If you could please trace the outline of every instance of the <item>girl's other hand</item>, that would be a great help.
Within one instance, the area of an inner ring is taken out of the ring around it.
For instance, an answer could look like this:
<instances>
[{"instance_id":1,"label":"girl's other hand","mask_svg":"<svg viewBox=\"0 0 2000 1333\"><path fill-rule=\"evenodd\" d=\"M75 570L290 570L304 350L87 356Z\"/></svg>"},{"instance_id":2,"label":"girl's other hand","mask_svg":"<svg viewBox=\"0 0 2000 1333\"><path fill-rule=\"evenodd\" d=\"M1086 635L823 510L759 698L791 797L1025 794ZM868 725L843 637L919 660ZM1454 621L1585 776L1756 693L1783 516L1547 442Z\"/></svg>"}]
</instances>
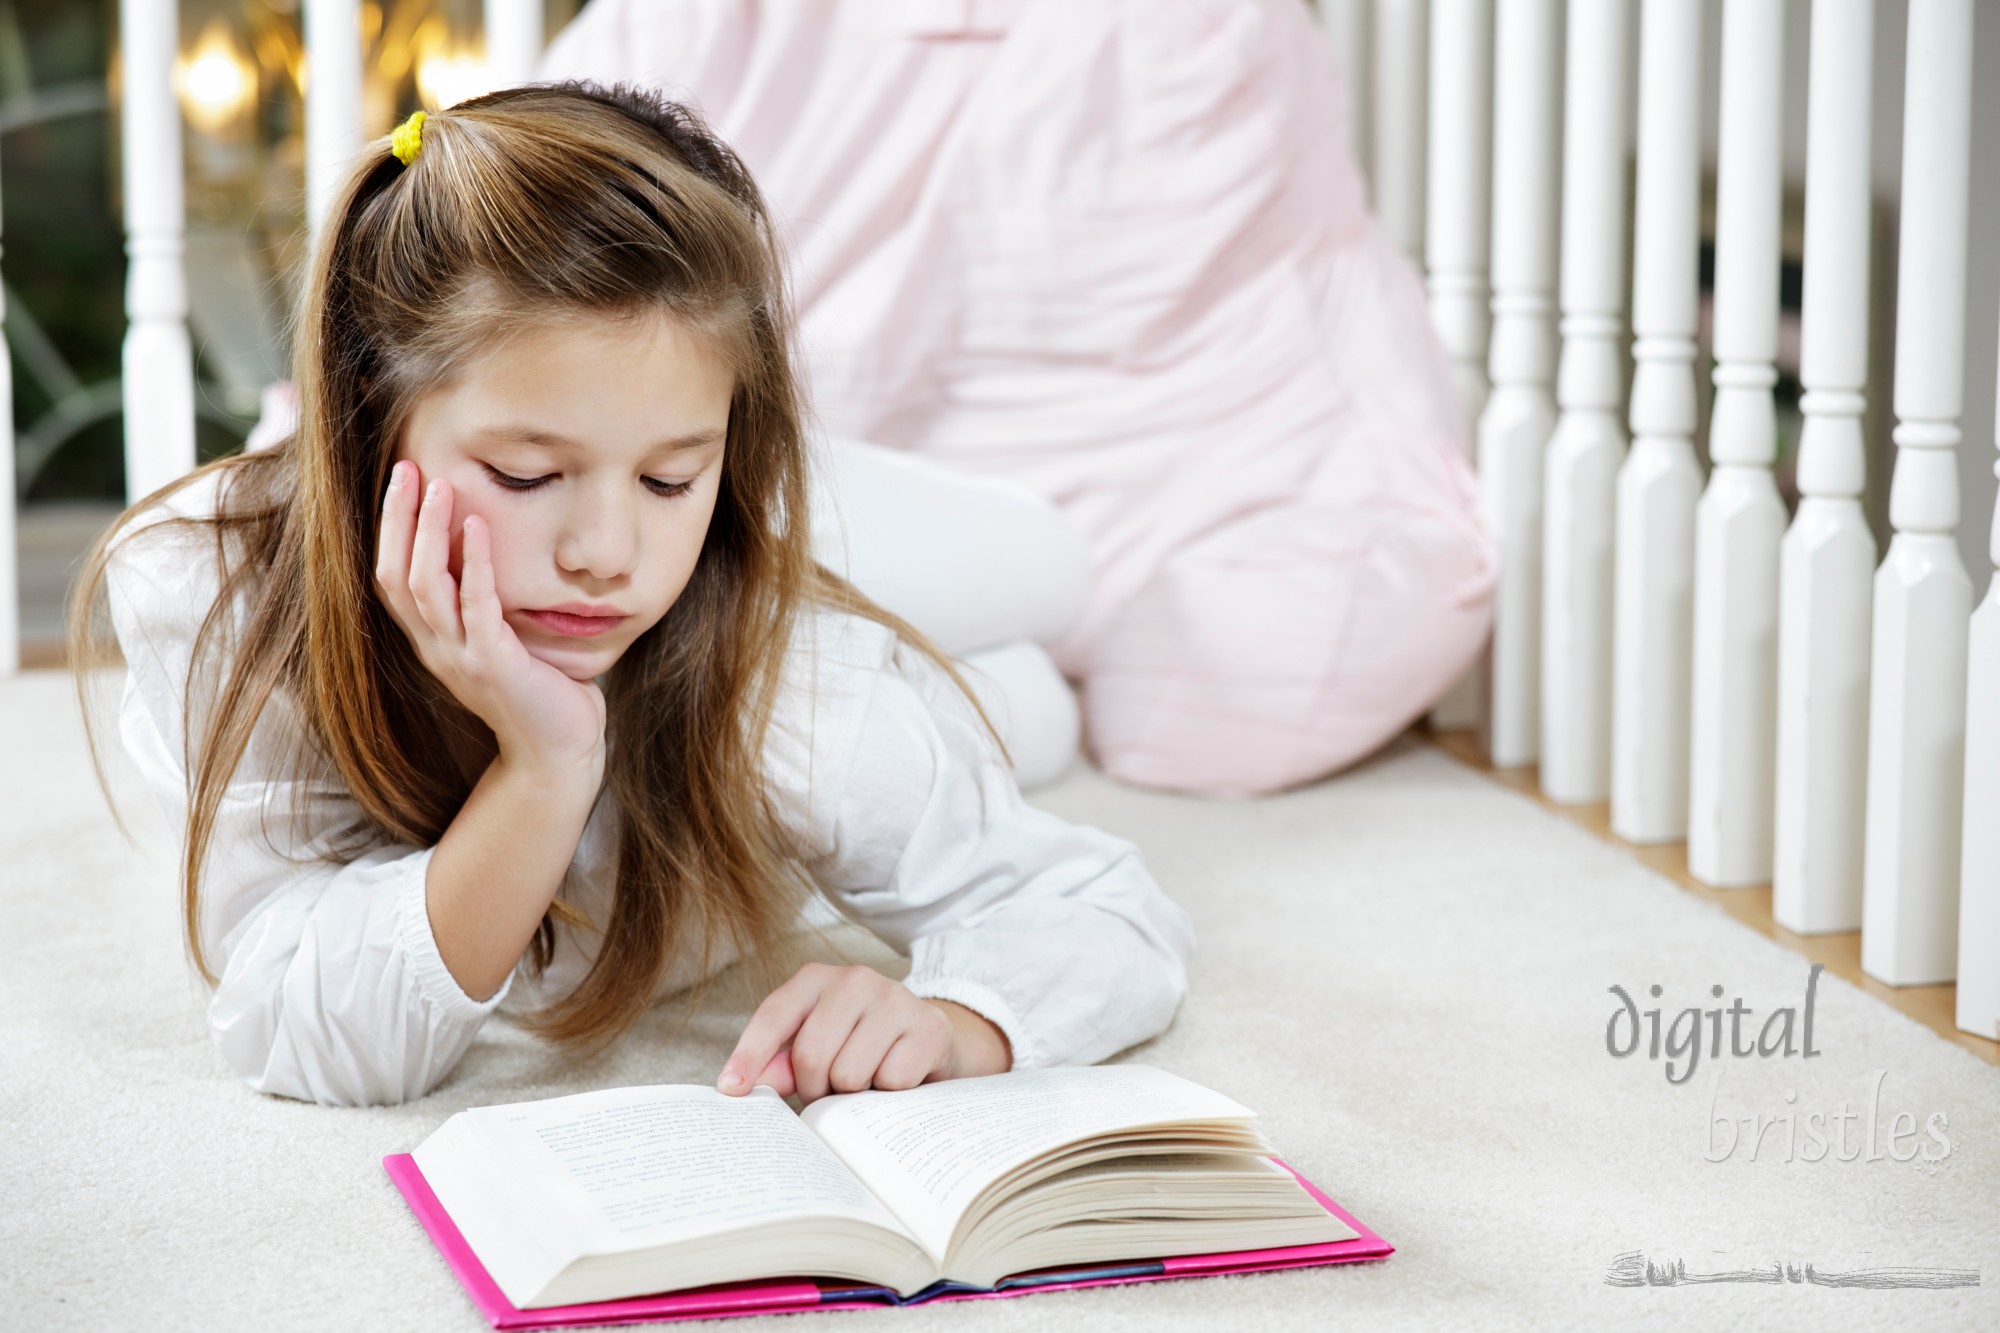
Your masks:
<instances>
[{"instance_id":1,"label":"girl's other hand","mask_svg":"<svg viewBox=\"0 0 2000 1333\"><path fill-rule=\"evenodd\" d=\"M744 1095L758 1082L809 1103L824 1095L868 1089L901 1090L931 1081L1003 1072L1012 1066L1008 1039L989 1020L953 1002L919 998L902 985L864 966L840 967L812 962L771 993L752 1016L717 1081L720 1092Z\"/></svg>"},{"instance_id":2,"label":"girl's other hand","mask_svg":"<svg viewBox=\"0 0 2000 1333\"><path fill-rule=\"evenodd\" d=\"M393 468L381 519L375 574L378 591L425 667L463 704L493 729L503 760L602 777L606 707L602 690L593 682L579 682L530 654L504 619L495 585L489 530L483 518L469 515L463 523L461 577L455 580L448 569L453 496L449 482L434 479L419 499L421 477L416 464L404 459Z\"/></svg>"}]
</instances>

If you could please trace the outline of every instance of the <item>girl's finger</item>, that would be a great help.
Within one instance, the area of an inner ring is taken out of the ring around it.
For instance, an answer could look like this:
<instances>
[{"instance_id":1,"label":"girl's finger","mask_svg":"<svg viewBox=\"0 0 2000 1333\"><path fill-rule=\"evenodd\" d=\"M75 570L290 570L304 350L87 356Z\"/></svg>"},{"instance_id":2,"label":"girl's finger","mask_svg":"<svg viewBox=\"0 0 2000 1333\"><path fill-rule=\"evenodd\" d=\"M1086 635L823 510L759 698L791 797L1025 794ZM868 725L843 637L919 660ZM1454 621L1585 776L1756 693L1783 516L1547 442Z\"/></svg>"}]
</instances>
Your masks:
<instances>
[{"instance_id":1,"label":"girl's finger","mask_svg":"<svg viewBox=\"0 0 2000 1333\"><path fill-rule=\"evenodd\" d=\"M812 1102L834 1090L830 1080L832 1066L863 1017L868 997L860 986L840 985L826 989L791 1043L792 1064L798 1095L803 1102Z\"/></svg>"},{"instance_id":2,"label":"girl's finger","mask_svg":"<svg viewBox=\"0 0 2000 1333\"><path fill-rule=\"evenodd\" d=\"M468 647L486 655L489 661L500 643L504 625L491 562L490 533L482 517L467 515L462 530L463 559L459 591L463 625Z\"/></svg>"},{"instance_id":3,"label":"girl's finger","mask_svg":"<svg viewBox=\"0 0 2000 1333\"><path fill-rule=\"evenodd\" d=\"M456 585L448 569L448 550L452 496L448 482L433 480L427 488L418 514L408 582L418 610L429 629L448 644L457 646L463 643Z\"/></svg>"},{"instance_id":4,"label":"girl's finger","mask_svg":"<svg viewBox=\"0 0 2000 1333\"><path fill-rule=\"evenodd\" d=\"M828 1083L833 1093L860 1091L874 1083L885 1056L905 1035L908 1027L896 1009L878 1006L864 1012L832 1060L828 1070Z\"/></svg>"},{"instance_id":5,"label":"girl's finger","mask_svg":"<svg viewBox=\"0 0 2000 1333\"><path fill-rule=\"evenodd\" d=\"M790 1043L816 1002L828 973L809 964L769 994L751 1017L718 1078L718 1090L735 1096L749 1092L757 1075Z\"/></svg>"},{"instance_id":6,"label":"girl's finger","mask_svg":"<svg viewBox=\"0 0 2000 1333\"><path fill-rule=\"evenodd\" d=\"M393 468L384 499L376 555L375 572L379 591L400 620L414 615L414 605L409 600L408 581L410 550L414 527L417 471L414 464L400 463Z\"/></svg>"},{"instance_id":7,"label":"girl's finger","mask_svg":"<svg viewBox=\"0 0 2000 1333\"><path fill-rule=\"evenodd\" d=\"M889 1090L902 1090L916 1087L941 1067L949 1054L950 1046L948 1038L942 1051L934 1050L931 1043L918 1033L904 1032L879 1061L873 1080L873 1087Z\"/></svg>"},{"instance_id":8,"label":"girl's finger","mask_svg":"<svg viewBox=\"0 0 2000 1333\"><path fill-rule=\"evenodd\" d=\"M781 1050L766 1064L763 1070L755 1079L753 1083L767 1085L781 1096L788 1097L796 1093L796 1082L792 1069L789 1050Z\"/></svg>"},{"instance_id":9,"label":"girl's finger","mask_svg":"<svg viewBox=\"0 0 2000 1333\"><path fill-rule=\"evenodd\" d=\"M421 661L435 665L437 637L419 609L410 585L412 545L421 502L419 469L411 462L401 464L401 483L388 495L377 565L381 572L381 596Z\"/></svg>"}]
</instances>

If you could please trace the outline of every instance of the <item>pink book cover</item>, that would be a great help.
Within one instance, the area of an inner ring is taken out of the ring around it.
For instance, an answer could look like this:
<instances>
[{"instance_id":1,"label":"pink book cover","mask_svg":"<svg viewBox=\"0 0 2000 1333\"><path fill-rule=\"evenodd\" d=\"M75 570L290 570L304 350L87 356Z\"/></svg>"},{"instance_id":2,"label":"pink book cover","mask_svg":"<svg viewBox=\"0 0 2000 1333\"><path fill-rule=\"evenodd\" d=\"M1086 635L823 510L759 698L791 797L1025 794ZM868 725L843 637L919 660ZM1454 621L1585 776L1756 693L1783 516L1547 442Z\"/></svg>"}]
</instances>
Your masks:
<instances>
[{"instance_id":1,"label":"pink book cover","mask_svg":"<svg viewBox=\"0 0 2000 1333\"><path fill-rule=\"evenodd\" d=\"M886 1288L841 1281L806 1278L746 1281L594 1303L521 1310L508 1301L461 1235L408 1153L383 1157L388 1174L481 1313L497 1329L533 1329L710 1318L816 1309L856 1309L924 1303L935 1300L987 1299L1108 1284L1356 1262L1387 1257L1394 1248L1278 1158L1321 1206L1359 1233L1354 1239L1286 1247L1044 1269L1008 1277L993 1291L942 1282L906 1298Z\"/></svg>"}]
</instances>

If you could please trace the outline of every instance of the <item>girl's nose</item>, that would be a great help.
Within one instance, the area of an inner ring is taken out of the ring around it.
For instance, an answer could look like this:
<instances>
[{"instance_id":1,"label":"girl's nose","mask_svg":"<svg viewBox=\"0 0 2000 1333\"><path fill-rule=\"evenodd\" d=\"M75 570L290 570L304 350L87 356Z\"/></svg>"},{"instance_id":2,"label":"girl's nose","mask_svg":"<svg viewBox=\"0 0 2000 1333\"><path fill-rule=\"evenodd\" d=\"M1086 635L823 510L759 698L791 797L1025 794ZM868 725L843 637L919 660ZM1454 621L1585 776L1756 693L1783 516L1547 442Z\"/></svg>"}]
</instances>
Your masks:
<instances>
[{"instance_id":1,"label":"girl's nose","mask_svg":"<svg viewBox=\"0 0 2000 1333\"><path fill-rule=\"evenodd\" d=\"M605 495L602 490L594 489L579 495L577 501L569 507L556 550L557 562L567 571L586 574L597 579L611 579L630 573L636 562L638 547L638 524L633 505L628 498Z\"/></svg>"}]
</instances>

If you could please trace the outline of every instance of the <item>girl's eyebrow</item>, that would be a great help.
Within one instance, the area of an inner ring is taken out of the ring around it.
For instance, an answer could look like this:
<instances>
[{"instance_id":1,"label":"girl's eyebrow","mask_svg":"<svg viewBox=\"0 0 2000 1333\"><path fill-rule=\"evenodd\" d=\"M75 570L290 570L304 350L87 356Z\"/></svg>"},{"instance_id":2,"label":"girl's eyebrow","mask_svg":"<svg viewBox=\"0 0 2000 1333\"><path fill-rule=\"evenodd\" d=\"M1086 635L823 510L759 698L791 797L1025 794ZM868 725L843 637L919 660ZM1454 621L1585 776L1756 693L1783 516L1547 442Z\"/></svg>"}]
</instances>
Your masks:
<instances>
[{"instance_id":1,"label":"girl's eyebrow","mask_svg":"<svg viewBox=\"0 0 2000 1333\"><path fill-rule=\"evenodd\" d=\"M503 423L495 425L483 425L476 428L475 434L485 437L515 440L559 451L573 451L583 448L581 443L563 435L528 425ZM661 441L648 450L647 456L717 447L724 442L725 434L721 429L707 429Z\"/></svg>"}]
</instances>

